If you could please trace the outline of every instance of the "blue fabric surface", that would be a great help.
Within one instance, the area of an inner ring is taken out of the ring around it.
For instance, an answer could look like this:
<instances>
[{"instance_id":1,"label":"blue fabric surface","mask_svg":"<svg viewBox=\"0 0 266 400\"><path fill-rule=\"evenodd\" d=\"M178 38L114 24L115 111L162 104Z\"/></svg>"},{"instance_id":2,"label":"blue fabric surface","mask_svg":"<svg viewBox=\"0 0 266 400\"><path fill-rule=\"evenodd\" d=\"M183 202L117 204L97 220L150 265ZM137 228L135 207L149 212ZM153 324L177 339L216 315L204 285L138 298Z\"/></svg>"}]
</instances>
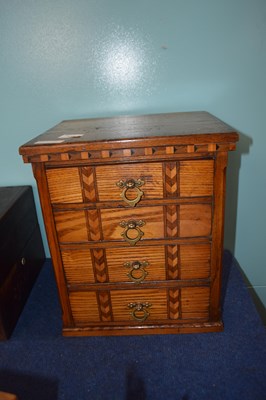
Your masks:
<instances>
[{"instance_id":1,"label":"blue fabric surface","mask_svg":"<svg viewBox=\"0 0 266 400\"><path fill-rule=\"evenodd\" d=\"M47 261L38 279L11 339L5 342L0 342L0 390L17 393L19 400L90 400L202 400L266 400L266 333L259 316L245 286L237 264L228 251L224 253L223 310L224 332L203 334L161 335L116 337L103 337L65 338L61 336L61 314L51 264Z\"/></svg>"}]
</instances>

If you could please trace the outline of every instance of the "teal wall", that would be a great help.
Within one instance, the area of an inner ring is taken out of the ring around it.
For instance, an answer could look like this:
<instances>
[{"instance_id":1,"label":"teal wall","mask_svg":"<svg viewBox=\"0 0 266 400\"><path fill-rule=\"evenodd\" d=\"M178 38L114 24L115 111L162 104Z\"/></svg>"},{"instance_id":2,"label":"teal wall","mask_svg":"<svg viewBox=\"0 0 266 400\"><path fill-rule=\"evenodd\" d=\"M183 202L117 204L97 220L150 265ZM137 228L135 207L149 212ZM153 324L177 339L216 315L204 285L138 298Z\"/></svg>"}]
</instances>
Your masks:
<instances>
[{"instance_id":1,"label":"teal wall","mask_svg":"<svg viewBox=\"0 0 266 400\"><path fill-rule=\"evenodd\" d=\"M200 110L207 110L233 126L242 133L237 153L230 154L231 174L228 178L225 245L232 250L252 285L266 305L265 216L266 193L264 149L266 145L265 125L266 107L266 44L266 0L258 0L86 0L0 0L0 110L1 116L0 185L32 184L36 195L36 188L30 166L23 164L17 150L20 145L64 119L108 115ZM36 196L40 220L43 229L38 200Z\"/></svg>"}]
</instances>

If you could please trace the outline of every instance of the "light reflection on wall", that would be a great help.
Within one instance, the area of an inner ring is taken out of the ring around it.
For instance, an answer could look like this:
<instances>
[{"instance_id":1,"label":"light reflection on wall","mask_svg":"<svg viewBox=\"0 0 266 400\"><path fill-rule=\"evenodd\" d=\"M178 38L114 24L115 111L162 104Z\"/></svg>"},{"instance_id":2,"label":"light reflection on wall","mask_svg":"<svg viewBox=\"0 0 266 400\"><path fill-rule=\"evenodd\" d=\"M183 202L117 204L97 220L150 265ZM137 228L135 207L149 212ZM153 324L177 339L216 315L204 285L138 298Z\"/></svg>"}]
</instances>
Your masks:
<instances>
[{"instance_id":1,"label":"light reflection on wall","mask_svg":"<svg viewBox=\"0 0 266 400\"><path fill-rule=\"evenodd\" d=\"M150 90L150 84L151 80L154 75L154 65L156 64L151 62L150 57L149 41L146 37L145 39L136 31L125 30L120 27L116 27L111 35L102 39L100 48L97 49L96 59L99 69L97 73L97 83L104 91L111 92L118 92L125 95L128 94L133 95L132 90L139 89L146 92Z\"/></svg>"},{"instance_id":2,"label":"light reflection on wall","mask_svg":"<svg viewBox=\"0 0 266 400\"><path fill-rule=\"evenodd\" d=\"M134 48L131 43L121 43L117 42L119 43L112 44L110 49L108 49L103 67L103 71L104 77L108 80L109 84L125 86L132 85L141 79L142 74L143 58L142 52L138 49Z\"/></svg>"}]
</instances>

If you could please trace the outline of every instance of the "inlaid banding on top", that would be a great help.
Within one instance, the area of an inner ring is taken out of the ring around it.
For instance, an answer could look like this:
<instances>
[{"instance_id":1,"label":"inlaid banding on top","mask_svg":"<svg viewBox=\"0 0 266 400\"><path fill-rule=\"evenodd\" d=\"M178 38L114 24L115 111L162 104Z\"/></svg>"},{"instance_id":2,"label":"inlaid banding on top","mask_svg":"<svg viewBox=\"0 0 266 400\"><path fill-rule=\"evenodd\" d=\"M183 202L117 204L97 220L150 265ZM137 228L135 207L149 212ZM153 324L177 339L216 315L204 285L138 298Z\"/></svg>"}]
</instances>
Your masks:
<instances>
[{"instance_id":1,"label":"inlaid banding on top","mask_svg":"<svg viewBox=\"0 0 266 400\"><path fill-rule=\"evenodd\" d=\"M210 144L196 144L198 145L191 144L185 145L163 146L139 147L128 149L116 149L81 151L73 151L56 153L28 155L23 156L25 162L31 162L64 161L73 160L71 161L80 160L89 160L96 161L112 159L118 159L122 157L130 158L149 157L157 158L162 156L167 158L175 155L188 154L186 155L195 154L211 154L220 151L229 151L235 149L235 143L230 143L220 144L212 143Z\"/></svg>"}]
</instances>

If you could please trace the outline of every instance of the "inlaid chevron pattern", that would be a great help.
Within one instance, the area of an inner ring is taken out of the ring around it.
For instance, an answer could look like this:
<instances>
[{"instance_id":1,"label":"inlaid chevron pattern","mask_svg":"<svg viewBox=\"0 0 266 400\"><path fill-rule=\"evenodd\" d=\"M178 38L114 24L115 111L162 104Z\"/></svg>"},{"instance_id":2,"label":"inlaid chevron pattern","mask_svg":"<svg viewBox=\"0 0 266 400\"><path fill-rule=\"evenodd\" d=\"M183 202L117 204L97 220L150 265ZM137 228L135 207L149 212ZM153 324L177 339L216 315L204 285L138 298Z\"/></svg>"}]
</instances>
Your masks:
<instances>
[{"instance_id":1,"label":"inlaid chevron pattern","mask_svg":"<svg viewBox=\"0 0 266 400\"><path fill-rule=\"evenodd\" d=\"M169 237L177 237L178 235L178 206L174 205L169 205L165 207L166 219L166 236Z\"/></svg>"},{"instance_id":2,"label":"inlaid chevron pattern","mask_svg":"<svg viewBox=\"0 0 266 400\"><path fill-rule=\"evenodd\" d=\"M99 217L98 210L87 210L86 212L88 228L88 234L89 240L96 241L102 240L101 239L101 233Z\"/></svg>"},{"instance_id":3,"label":"inlaid chevron pattern","mask_svg":"<svg viewBox=\"0 0 266 400\"><path fill-rule=\"evenodd\" d=\"M95 280L96 282L103 283L108 281L108 275L106 266L105 262L105 258L104 249L95 249L92 251L93 253L94 268Z\"/></svg>"},{"instance_id":4,"label":"inlaid chevron pattern","mask_svg":"<svg viewBox=\"0 0 266 400\"><path fill-rule=\"evenodd\" d=\"M82 167L81 170L81 175L83 190L83 197L85 202L94 202L97 200L96 197L93 168L91 167Z\"/></svg>"},{"instance_id":5,"label":"inlaid chevron pattern","mask_svg":"<svg viewBox=\"0 0 266 400\"><path fill-rule=\"evenodd\" d=\"M179 191L178 184L178 163L175 162L165 163L165 187L166 197L174 197L178 196L178 189Z\"/></svg>"},{"instance_id":6,"label":"inlaid chevron pattern","mask_svg":"<svg viewBox=\"0 0 266 400\"><path fill-rule=\"evenodd\" d=\"M170 246L166 246L166 254L168 270L167 271L167 279L172 279L170 280L178 279L179 272L178 267L178 246L176 245L168 245Z\"/></svg>"},{"instance_id":7,"label":"inlaid chevron pattern","mask_svg":"<svg viewBox=\"0 0 266 400\"><path fill-rule=\"evenodd\" d=\"M102 322L112 321L112 311L110 293L107 291L99 291L98 296L98 301L100 313L100 317Z\"/></svg>"},{"instance_id":8,"label":"inlaid chevron pattern","mask_svg":"<svg viewBox=\"0 0 266 400\"><path fill-rule=\"evenodd\" d=\"M179 297L179 289L172 289L168 291L169 307L169 318L172 319L178 319L180 315L179 312L179 304L180 306Z\"/></svg>"}]
</instances>

